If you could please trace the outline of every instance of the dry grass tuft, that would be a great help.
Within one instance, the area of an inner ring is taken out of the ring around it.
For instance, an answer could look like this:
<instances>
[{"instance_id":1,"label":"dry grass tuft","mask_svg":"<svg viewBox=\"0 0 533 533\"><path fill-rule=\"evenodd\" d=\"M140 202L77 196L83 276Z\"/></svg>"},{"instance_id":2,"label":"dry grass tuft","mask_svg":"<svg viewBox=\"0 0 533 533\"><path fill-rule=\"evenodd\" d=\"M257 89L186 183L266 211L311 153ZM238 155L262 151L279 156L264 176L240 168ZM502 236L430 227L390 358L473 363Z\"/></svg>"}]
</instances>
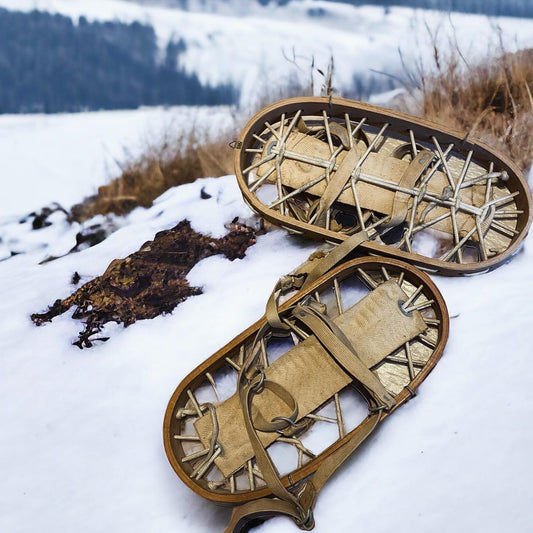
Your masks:
<instances>
[{"instance_id":1,"label":"dry grass tuft","mask_svg":"<svg viewBox=\"0 0 533 533\"><path fill-rule=\"evenodd\" d=\"M427 119L467 133L484 141L511 159L526 172L533 160L533 137L530 133L533 129L533 49L510 53L503 53L499 56L472 67L457 48L446 57L441 54L434 38L434 67L429 75L421 69L416 75L409 73L410 81L414 81L423 94L416 112ZM201 177L215 177L233 173L233 154L228 142L237 137L237 131L222 133L217 141L200 142L193 132L172 140L165 138L160 144L149 147L142 156L123 165L121 176L99 188L97 195L72 208L72 218L81 222L97 214L125 214L138 206L149 207L155 199L171 187L192 182ZM288 91L291 95L308 93L310 89L291 85Z\"/></svg>"},{"instance_id":2,"label":"dry grass tuft","mask_svg":"<svg viewBox=\"0 0 533 533\"><path fill-rule=\"evenodd\" d=\"M255 103L254 108L247 111L247 116L235 117L233 130L221 132L216 140L202 141L193 133L180 135L177 139L167 135L159 142L148 147L139 158L132 158L121 166L121 175L106 185L99 187L98 193L71 208L71 219L82 222L98 214L106 215L112 213L119 215L127 214L137 206L148 207L152 205L153 200L172 187L192 182L201 177L217 177L234 173L233 152L229 145L230 141L237 138L241 126L256 112L275 101L293 96L312 95L314 90L313 73L318 72L324 79L324 86L331 91L331 80L333 72L333 61L331 57L326 74L314 66L314 58L309 68L309 82L300 82L297 77L290 77L284 85L273 87L268 85L268 78L265 76L265 94ZM291 58L285 58L302 72L302 67L297 64L297 59L295 55Z\"/></svg>"},{"instance_id":3,"label":"dry grass tuft","mask_svg":"<svg viewBox=\"0 0 533 533\"><path fill-rule=\"evenodd\" d=\"M122 165L121 175L106 185L99 187L98 194L72 207L72 217L78 221L86 220L97 214L104 214L114 213L120 215L126 214L138 206L149 207L156 198L171 187L192 182L201 177L216 177L233 173L233 154L229 144L229 139L234 138L230 132L221 136L219 140L200 143L194 134L183 135L174 140L164 139L161 144L148 147L143 155Z\"/></svg>"},{"instance_id":4,"label":"dry grass tuft","mask_svg":"<svg viewBox=\"0 0 533 533\"><path fill-rule=\"evenodd\" d=\"M422 95L420 114L426 118L466 132L484 141L509 157L524 170L528 169L533 159L533 138L530 134L533 127L533 49L523 50L516 53L502 53L498 58L488 59L478 65L470 66L458 51L443 61L435 47L434 52L436 74L420 76Z\"/></svg>"}]
</instances>

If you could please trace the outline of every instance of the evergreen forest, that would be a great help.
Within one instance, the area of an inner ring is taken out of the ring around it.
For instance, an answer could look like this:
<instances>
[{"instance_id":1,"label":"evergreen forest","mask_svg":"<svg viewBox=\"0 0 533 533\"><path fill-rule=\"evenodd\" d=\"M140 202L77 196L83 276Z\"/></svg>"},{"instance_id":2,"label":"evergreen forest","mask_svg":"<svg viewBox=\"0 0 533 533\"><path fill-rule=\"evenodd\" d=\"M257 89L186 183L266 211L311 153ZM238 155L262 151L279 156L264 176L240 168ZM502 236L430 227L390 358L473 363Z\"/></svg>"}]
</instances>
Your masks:
<instances>
[{"instance_id":1,"label":"evergreen forest","mask_svg":"<svg viewBox=\"0 0 533 533\"><path fill-rule=\"evenodd\" d=\"M225 85L215 87L203 86L195 75L188 74L178 67L179 54L186 48L183 41L168 42L163 58L159 58L155 32L152 27L135 22L128 24L116 22L90 22L82 16L75 24L69 17L37 11L26 13L0 10L0 113L69 112L88 110L137 108L142 105L209 105L233 103L239 96L233 87Z\"/></svg>"},{"instance_id":2,"label":"evergreen forest","mask_svg":"<svg viewBox=\"0 0 533 533\"><path fill-rule=\"evenodd\" d=\"M489 16L503 16L524 17L533 18L533 0L327 0L330 1L341 2L357 6L362 5L377 5L385 7L398 6L460 12L478 14L483 14ZM270 0L257 0L263 3Z\"/></svg>"}]
</instances>

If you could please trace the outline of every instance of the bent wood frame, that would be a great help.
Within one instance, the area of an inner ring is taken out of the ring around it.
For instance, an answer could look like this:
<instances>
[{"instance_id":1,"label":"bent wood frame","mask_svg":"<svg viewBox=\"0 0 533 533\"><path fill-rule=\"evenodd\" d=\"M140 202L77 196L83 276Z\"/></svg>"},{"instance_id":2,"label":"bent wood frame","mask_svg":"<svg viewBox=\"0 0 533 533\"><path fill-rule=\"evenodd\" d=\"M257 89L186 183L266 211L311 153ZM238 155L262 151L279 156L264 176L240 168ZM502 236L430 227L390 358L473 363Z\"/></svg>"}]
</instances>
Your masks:
<instances>
[{"instance_id":1,"label":"bent wood frame","mask_svg":"<svg viewBox=\"0 0 533 533\"><path fill-rule=\"evenodd\" d=\"M304 97L284 100L266 108L252 118L244 128L235 146L235 165L236 175L244 200L251 209L270 222L294 233L304 234L315 239L337 244L349 237L345 234L304 222L273 209L262 203L250 189L243 172L249 163L251 157L247 150L257 139L257 125L277 121L283 115L288 117L302 109L306 114L319 115L326 111L330 117L341 119L348 113L350 120L356 121L366 117L367 123L388 123L392 132L404 132L410 129L420 141L428 141L437 134L439 143L452 143L461 154L474 149L476 161L489 164L496 161L503 171L507 172L509 179L506 184L511 193L515 193L516 208L523 214L517 218L515 234L510 245L504 252L481 261L461 264L434 258L407 251L374 241L368 241L360 244L362 251L372 255L386 256L401 259L430 272L448 275L457 275L478 273L492 269L505 262L516 253L527 234L533 218L531 191L517 166L506 158L498 154L487 145L480 141L443 126L396 111L388 110L364 103L342 99L314 97Z\"/></svg>"},{"instance_id":2,"label":"bent wood frame","mask_svg":"<svg viewBox=\"0 0 533 533\"><path fill-rule=\"evenodd\" d=\"M181 465L184 453L179 442L174 439L176 420L176 406L185 404L187 400L187 391L199 385L205 378L206 373L214 373L225 364L226 356L238 350L240 346L252 341L256 333L267 322L264 316L214 354L189 374L176 389L169 402L165 415L163 429L163 439L167 457L177 475L191 490L204 497L215 502L229 504L242 503L270 495L271 491L266 487L251 491L232 493L220 493L204 488L190 478ZM365 257L352 260L334 269L311 285L304 291L299 292L280 307L281 312L302 299L326 286L340 274L350 275L362 266L369 268L386 269L398 273L408 282L418 287L421 282L427 289L434 301L434 309L439 323L437 336L438 342L425 365L409 384L396 395L396 404L390 411L384 412L382 419L384 419L412 397L420 384L434 367L440 358L447 340L449 329L449 319L444 299L428 275L410 265L392 258L380 258ZM357 427L332 444L314 459L281 478L283 485L288 488L315 472L324 460L348 441L363 423L366 417ZM364 391L358 389L364 397Z\"/></svg>"}]
</instances>

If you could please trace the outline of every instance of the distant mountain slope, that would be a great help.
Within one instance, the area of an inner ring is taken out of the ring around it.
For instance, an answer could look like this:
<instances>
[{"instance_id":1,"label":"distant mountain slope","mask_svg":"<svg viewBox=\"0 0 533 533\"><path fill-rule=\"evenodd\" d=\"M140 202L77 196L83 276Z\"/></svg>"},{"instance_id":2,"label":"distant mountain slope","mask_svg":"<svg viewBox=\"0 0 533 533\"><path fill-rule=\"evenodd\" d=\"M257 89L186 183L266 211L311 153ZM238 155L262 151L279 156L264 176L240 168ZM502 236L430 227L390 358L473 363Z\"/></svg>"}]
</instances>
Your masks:
<instances>
[{"instance_id":1,"label":"distant mountain slope","mask_svg":"<svg viewBox=\"0 0 533 533\"><path fill-rule=\"evenodd\" d=\"M157 62L158 50L155 33L152 27L135 22L128 24L117 22L88 22L85 17L80 17L76 24L68 17L35 11L28 13L0 9L0 113L37 112L48 113L100 109L135 108L142 105L179 104L211 104L232 103L235 97L230 87L203 87L194 73L186 73L176 67L179 54L184 48L183 42L168 42L163 61Z\"/></svg>"},{"instance_id":2,"label":"distant mountain slope","mask_svg":"<svg viewBox=\"0 0 533 533\"><path fill-rule=\"evenodd\" d=\"M533 17L533 0L324 0L332 2L344 3L356 6L366 5L393 6L399 6L416 8L429 9L467 13L480 14L491 16ZM275 2L277 0L266 0Z\"/></svg>"},{"instance_id":3,"label":"distant mountain slope","mask_svg":"<svg viewBox=\"0 0 533 533\"><path fill-rule=\"evenodd\" d=\"M314 3L319 4L325 2L343 3L355 6L372 5L387 7L396 6L478 14L493 16L533 17L533 0L314 0ZM251 0L247 2L240 0L127 0L136 3L146 5L155 5L205 11L230 10L237 12L244 10L254 10L254 5L264 6L275 5L282 6L291 2L296 3L304 0ZM315 14L319 15L322 9L320 5L315 10Z\"/></svg>"},{"instance_id":4,"label":"distant mountain slope","mask_svg":"<svg viewBox=\"0 0 533 533\"><path fill-rule=\"evenodd\" d=\"M177 58L177 68L189 75L196 75L203 86L229 84L240 90L240 102L246 106L287 95L287 86L299 91L310 90L310 80L314 82L314 92L318 93L324 80L315 68L326 70L330 56L335 60L334 85L343 95L366 99L369 94L390 89L396 85L393 76L406 79L405 70L426 69L433 61L433 44L437 44L442 55L456 43L469 63L500 50L500 42L511 51L517 48L533 47L533 19L492 18L476 15L452 14L399 7L388 8L373 6L355 7L343 3L307 0L293 1L284 6L270 4L263 8L257 2L216 1L219 13L194 11L113 0L1 0L0 7L29 11L35 8L72 17L75 24L82 15L89 21L120 21L126 23L138 22L152 26L157 39L160 62L165 56L165 50L169 40L184 42L184 49ZM193 0L198 6L202 0Z\"/></svg>"}]
</instances>

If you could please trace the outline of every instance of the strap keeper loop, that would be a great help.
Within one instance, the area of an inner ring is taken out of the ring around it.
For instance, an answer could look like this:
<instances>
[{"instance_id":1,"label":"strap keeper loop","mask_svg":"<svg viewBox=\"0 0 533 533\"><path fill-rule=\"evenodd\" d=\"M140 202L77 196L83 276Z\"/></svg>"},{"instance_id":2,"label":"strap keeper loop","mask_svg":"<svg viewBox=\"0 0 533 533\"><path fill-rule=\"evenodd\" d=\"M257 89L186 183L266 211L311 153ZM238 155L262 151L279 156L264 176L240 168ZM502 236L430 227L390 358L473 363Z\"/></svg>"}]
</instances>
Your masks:
<instances>
[{"instance_id":1,"label":"strap keeper loop","mask_svg":"<svg viewBox=\"0 0 533 533\"><path fill-rule=\"evenodd\" d=\"M297 289L301 288L305 280L305 275L301 274L295 275L289 275L285 276L280 279L280 288L282 292L286 292L293 289Z\"/></svg>"},{"instance_id":2,"label":"strap keeper loop","mask_svg":"<svg viewBox=\"0 0 533 533\"><path fill-rule=\"evenodd\" d=\"M306 531L309 531L313 529L315 524L313 512L311 508L309 508L304 516L300 519L294 518L294 521L299 528Z\"/></svg>"},{"instance_id":3,"label":"strap keeper loop","mask_svg":"<svg viewBox=\"0 0 533 533\"><path fill-rule=\"evenodd\" d=\"M265 377L265 373L263 367L260 365L257 366L258 374L256 374L256 377L259 373L260 377L259 380L256 384L252 385L251 384L251 383L255 377L253 379L249 380L250 385L251 385L250 389L252 391L256 394L260 394L262 391L264 387Z\"/></svg>"}]
</instances>

